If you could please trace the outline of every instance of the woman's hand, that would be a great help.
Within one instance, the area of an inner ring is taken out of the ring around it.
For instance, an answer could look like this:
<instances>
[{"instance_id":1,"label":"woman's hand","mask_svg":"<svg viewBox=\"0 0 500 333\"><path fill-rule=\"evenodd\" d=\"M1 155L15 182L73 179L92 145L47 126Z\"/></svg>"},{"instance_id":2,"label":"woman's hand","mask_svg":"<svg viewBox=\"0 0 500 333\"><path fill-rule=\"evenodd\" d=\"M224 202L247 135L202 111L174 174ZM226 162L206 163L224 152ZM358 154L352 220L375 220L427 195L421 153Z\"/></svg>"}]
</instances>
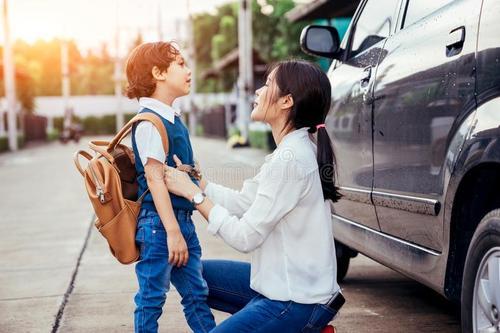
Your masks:
<instances>
[{"instance_id":1,"label":"woman's hand","mask_svg":"<svg viewBox=\"0 0 500 333\"><path fill-rule=\"evenodd\" d=\"M188 248L184 238L180 230L178 229L176 230L169 230L167 233L167 243L169 256L168 261L170 264L177 267L186 266L189 258Z\"/></svg>"},{"instance_id":2,"label":"woman's hand","mask_svg":"<svg viewBox=\"0 0 500 333\"><path fill-rule=\"evenodd\" d=\"M201 191L196 184L194 184L190 177L186 172L167 166L165 166L165 175L164 179L167 186L169 192L185 198L191 201L195 194ZM174 160L177 166L183 165L182 163L174 154Z\"/></svg>"},{"instance_id":3,"label":"woman's hand","mask_svg":"<svg viewBox=\"0 0 500 333\"><path fill-rule=\"evenodd\" d=\"M191 201L197 193L204 192L194 183L193 183L189 175L184 171L179 170L181 166L184 166L179 158L174 155L174 161L176 164L177 168L173 168L168 166L163 167L165 171L164 181L169 192L183 197ZM207 197L203 202L195 207L202 215L208 221L209 214L214 205ZM204 190L207 183L203 179L199 182L206 185L201 185L203 190Z\"/></svg>"}]
</instances>

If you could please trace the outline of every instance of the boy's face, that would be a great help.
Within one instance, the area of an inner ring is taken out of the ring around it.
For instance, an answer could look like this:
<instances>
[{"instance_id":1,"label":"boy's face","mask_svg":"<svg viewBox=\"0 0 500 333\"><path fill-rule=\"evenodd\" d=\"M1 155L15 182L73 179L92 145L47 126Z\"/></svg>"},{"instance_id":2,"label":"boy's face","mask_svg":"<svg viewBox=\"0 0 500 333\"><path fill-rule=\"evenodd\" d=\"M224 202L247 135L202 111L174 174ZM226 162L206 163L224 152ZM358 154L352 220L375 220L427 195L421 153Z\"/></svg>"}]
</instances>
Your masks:
<instances>
[{"instance_id":1,"label":"boy's face","mask_svg":"<svg viewBox=\"0 0 500 333\"><path fill-rule=\"evenodd\" d=\"M167 71L162 73L163 80L157 81L157 89L161 89L165 93L175 98L187 95L190 91L191 83L191 71L188 67L182 55L180 54L176 56L176 59L170 65Z\"/></svg>"}]
</instances>

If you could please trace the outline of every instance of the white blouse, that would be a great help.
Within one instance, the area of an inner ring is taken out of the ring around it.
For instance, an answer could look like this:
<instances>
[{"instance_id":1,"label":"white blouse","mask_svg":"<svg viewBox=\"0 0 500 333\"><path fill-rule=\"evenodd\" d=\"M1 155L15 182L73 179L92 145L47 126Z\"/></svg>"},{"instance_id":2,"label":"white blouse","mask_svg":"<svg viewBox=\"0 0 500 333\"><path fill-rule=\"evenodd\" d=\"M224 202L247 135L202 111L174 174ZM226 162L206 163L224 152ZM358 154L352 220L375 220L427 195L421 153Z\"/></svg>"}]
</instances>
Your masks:
<instances>
[{"instance_id":1,"label":"white blouse","mask_svg":"<svg viewBox=\"0 0 500 333\"><path fill-rule=\"evenodd\" d=\"M206 188L206 194L215 204L209 215L208 232L220 237L229 245L241 252L252 252L251 267L251 288L270 299L284 301L291 300L303 304L324 303L340 289L336 281L337 267L329 201L324 201L315 153L316 148L305 127L286 135L273 153L267 156L258 174L253 178L245 181L240 192L210 182Z\"/></svg>"}]
</instances>

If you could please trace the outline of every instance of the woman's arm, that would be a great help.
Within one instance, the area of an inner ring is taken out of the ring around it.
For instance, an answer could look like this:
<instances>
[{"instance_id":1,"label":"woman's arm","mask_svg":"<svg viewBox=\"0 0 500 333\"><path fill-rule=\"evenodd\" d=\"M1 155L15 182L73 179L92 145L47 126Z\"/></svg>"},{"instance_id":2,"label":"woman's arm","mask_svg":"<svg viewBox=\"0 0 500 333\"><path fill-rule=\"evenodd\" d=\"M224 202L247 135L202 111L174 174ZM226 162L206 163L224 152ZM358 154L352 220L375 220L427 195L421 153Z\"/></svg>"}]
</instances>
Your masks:
<instances>
[{"instance_id":1,"label":"woman's arm","mask_svg":"<svg viewBox=\"0 0 500 333\"><path fill-rule=\"evenodd\" d=\"M243 252L249 252L260 246L270 233L283 218L287 214L296 206L303 194L308 177L301 176L296 172L291 172L286 168L291 166L286 163L273 166L273 172L265 175L259 185L255 199L241 218L233 215L224 207L219 205L214 205L210 199L206 198L203 203L197 206L198 211L209 221L208 229L213 235L217 234L228 244L237 250ZM169 190L190 200L202 190L190 181L188 175L171 167L167 173L167 182Z\"/></svg>"},{"instance_id":2,"label":"woman's arm","mask_svg":"<svg viewBox=\"0 0 500 333\"><path fill-rule=\"evenodd\" d=\"M211 200L214 204L218 204L224 207L233 215L240 217L249 209L256 196L258 183L257 179L258 175L250 179L244 181L241 191L238 191L209 181L203 176L199 183L200 188ZM182 165L182 162L174 155L174 160L177 166Z\"/></svg>"},{"instance_id":3,"label":"woman's arm","mask_svg":"<svg viewBox=\"0 0 500 333\"><path fill-rule=\"evenodd\" d=\"M242 189L239 191L214 183L208 183L204 190L208 197L215 203L224 207L233 215L240 217L248 210L254 200L257 193L258 182L254 178L244 181ZM203 187L199 187L203 190Z\"/></svg>"}]
</instances>

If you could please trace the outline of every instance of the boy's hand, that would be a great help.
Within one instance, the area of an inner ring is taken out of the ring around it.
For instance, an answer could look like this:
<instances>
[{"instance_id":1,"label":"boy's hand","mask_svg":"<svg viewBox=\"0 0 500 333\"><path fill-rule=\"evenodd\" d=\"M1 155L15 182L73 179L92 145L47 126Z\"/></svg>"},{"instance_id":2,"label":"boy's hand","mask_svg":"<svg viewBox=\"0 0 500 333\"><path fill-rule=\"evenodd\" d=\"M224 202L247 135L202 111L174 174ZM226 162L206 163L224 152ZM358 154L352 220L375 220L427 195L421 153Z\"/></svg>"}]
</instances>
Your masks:
<instances>
[{"instance_id":1,"label":"boy's hand","mask_svg":"<svg viewBox=\"0 0 500 333\"><path fill-rule=\"evenodd\" d=\"M202 179L202 175L199 166L198 162L196 160L194 165L183 164L181 160L175 155L174 154L173 159L174 161L178 170L188 173L189 175L199 181Z\"/></svg>"},{"instance_id":2,"label":"boy's hand","mask_svg":"<svg viewBox=\"0 0 500 333\"><path fill-rule=\"evenodd\" d=\"M177 267L186 266L189 258L189 255L187 246L183 236L180 230L171 230L167 232L167 243L169 256L168 261L171 265L173 265Z\"/></svg>"},{"instance_id":3,"label":"boy's hand","mask_svg":"<svg viewBox=\"0 0 500 333\"><path fill-rule=\"evenodd\" d=\"M194 194L200 191L199 187L194 183L192 181L188 173L187 174L188 168L192 168L188 165L184 165L177 156L174 155L174 160L177 166L176 168L169 167L168 165L164 165L164 180L169 192L185 198L191 201Z\"/></svg>"}]
</instances>

